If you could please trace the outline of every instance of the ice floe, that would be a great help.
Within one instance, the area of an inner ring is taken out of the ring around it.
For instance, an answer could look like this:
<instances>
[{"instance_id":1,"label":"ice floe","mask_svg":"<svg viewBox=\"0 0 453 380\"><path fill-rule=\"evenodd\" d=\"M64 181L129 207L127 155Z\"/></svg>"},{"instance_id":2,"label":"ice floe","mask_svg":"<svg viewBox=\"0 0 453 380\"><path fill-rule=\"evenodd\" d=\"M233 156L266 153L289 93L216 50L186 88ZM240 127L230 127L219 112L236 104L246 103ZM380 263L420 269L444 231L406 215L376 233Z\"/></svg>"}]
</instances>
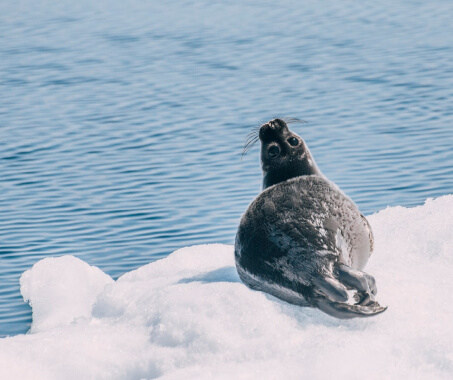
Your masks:
<instances>
[{"instance_id":1,"label":"ice floe","mask_svg":"<svg viewBox=\"0 0 453 380\"><path fill-rule=\"evenodd\" d=\"M366 268L377 280L379 302L390 307L384 314L369 319L337 320L317 310L289 305L263 293L250 290L239 281L234 265L233 247L225 245L203 245L183 248L160 260L125 274L116 281L98 269L72 256L43 259L21 276L21 292L33 309L33 323L29 334L0 339L0 379L286 379L322 378L353 379L412 378L416 379L453 378L453 196L444 196L414 208L395 207L386 209L369 217L375 236L375 251Z\"/></svg>"}]
</instances>

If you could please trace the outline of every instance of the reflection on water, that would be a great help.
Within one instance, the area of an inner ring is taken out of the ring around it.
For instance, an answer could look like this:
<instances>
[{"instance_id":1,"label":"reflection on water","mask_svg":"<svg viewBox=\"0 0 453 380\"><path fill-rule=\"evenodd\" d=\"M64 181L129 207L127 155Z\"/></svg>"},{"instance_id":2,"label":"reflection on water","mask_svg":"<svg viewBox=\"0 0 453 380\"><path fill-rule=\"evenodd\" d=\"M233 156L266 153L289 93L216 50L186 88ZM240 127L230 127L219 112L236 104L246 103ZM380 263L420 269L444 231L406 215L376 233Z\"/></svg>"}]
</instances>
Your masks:
<instances>
[{"instance_id":1,"label":"reflection on water","mask_svg":"<svg viewBox=\"0 0 453 380\"><path fill-rule=\"evenodd\" d=\"M453 127L452 2L409 2L397 5L393 2L278 2L223 2L174 0L169 2L78 2L0 4L0 170L1 174L0 221L0 335L25 332L32 316L20 297L18 281L21 273L41 258L71 253L115 276L165 256L179 247L209 242L232 243L239 217L260 189L259 147L254 147L241 163L240 156L243 141L251 128L276 116L299 117L309 123L293 127L308 143L321 170L355 200L366 215L390 205L414 206L428 198L453 192Z\"/></svg>"}]
</instances>

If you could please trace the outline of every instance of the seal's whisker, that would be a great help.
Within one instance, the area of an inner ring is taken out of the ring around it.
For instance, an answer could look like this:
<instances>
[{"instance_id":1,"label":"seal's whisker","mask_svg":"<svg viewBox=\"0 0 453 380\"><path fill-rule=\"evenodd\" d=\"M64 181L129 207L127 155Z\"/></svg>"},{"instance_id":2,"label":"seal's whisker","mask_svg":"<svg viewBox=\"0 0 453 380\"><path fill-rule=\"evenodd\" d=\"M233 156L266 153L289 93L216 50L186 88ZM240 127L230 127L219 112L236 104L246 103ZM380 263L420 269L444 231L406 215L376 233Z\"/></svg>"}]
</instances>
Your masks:
<instances>
[{"instance_id":1,"label":"seal's whisker","mask_svg":"<svg viewBox=\"0 0 453 380\"><path fill-rule=\"evenodd\" d=\"M259 136L258 133L250 133L246 138L246 144L250 141L251 141L258 137Z\"/></svg>"},{"instance_id":2,"label":"seal's whisker","mask_svg":"<svg viewBox=\"0 0 453 380\"><path fill-rule=\"evenodd\" d=\"M295 118L283 118L285 119L281 119L284 120L287 124L291 124L298 123L303 124L308 123L304 120L303 120Z\"/></svg>"},{"instance_id":3,"label":"seal's whisker","mask_svg":"<svg viewBox=\"0 0 453 380\"><path fill-rule=\"evenodd\" d=\"M259 140L259 135L254 135L256 136L252 136L248 139L247 140L244 146L243 151L241 156L241 160L258 140Z\"/></svg>"},{"instance_id":4,"label":"seal's whisker","mask_svg":"<svg viewBox=\"0 0 453 380\"><path fill-rule=\"evenodd\" d=\"M251 132L247 135L245 143L243 149L241 157L241 160L259 139L259 133L261 126L262 125L260 125L253 128L252 128Z\"/></svg>"},{"instance_id":5,"label":"seal's whisker","mask_svg":"<svg viewBox=\"0 0 453 380\"><path fill-rule=\"evenodd\" d=\"M246 138L246 142L245 145L249 144L250 142L259 137L259 129L254 129L248 134Z\"/></svg>"},{"instance_id":6,"label":"seal's whisker","mask_svg":"<svg viewBox=\"0 0 453 380\"><path fill-rule=\"evenodd\" d=\"M257 136L252 139L251 139L245 144L243 149L244 149L243 155L259 140L258 136Z\"/></svg>"},{"instance_id":7,"label":"seal's whisker","mask_svg":"<svg viewBox=\"0 0 453 380\"><path fill-rule=\"evenodd\" d=\"M251 132L248 134L246 139L250 139L248 138L255 136L259 134L259 131L260 127L255 127L257 128L253 128Z\"/></svg>"}]
</instances>

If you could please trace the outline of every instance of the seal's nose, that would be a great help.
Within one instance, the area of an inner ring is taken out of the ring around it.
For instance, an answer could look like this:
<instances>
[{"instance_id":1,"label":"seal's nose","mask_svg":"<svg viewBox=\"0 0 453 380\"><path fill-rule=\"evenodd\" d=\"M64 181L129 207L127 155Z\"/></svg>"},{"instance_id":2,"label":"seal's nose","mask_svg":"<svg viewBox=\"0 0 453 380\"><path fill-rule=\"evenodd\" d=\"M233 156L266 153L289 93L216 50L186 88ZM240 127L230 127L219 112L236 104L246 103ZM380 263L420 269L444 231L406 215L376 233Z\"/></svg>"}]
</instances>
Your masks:
<instances>
[{"instance_id":1,"label":"seal's nose","mask_svg":"<svg viewBox=\"0 0 453 380\"><path fill-rule=\"evenodd\" d=\"M269 139L278 134L282 131L282 129L287 127L286 123L283 120L279 119L274 119L262 125L260 129L259 136L262 141Z\"/></svg>"},{"instance_id":2,"label":"seal's nose","mask_svg":"<svg viewBox=\"0 0 453 380\"><path fill-rule=\"evenodd\" d=\"M283 120L279 119L274 119L263 125L263 126L267 126L269 129L278 131L286 127L286 123Z\"/></svg>"},{"instance_id":3,"label":"seal's nose","mask_svg":"<svg viewBox=\"0 0 453 380\"><path fill-rule=\"evenodd\" d=\"M269 122L270 123L275 127L273 128L277 128L281 129L287 127L286 122L282 120L277 118Z\"/></svg>"}]
</instances>

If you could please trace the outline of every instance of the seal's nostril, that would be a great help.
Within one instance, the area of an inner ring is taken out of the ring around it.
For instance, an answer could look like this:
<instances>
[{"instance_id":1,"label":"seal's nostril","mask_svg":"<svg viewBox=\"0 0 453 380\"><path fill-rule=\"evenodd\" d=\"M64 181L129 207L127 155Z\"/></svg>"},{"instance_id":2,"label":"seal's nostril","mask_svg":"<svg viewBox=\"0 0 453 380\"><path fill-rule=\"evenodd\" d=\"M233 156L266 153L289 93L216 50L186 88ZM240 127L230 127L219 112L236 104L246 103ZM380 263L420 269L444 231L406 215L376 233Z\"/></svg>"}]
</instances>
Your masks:
<instances>
[{"instance_id":1,"label":"seal's nostril","mask_svg":"<svg viewBox=\"0 0 453 380\"><path fill-rule=\"evenodd\" d=\"M285 122L283 120L279 119L274 119L264 124L260 127L259 136L262 141L277 137L287 126Z\"/></svg>"},{"instance_id":2,"label":"seal's nostril","mask_svg":"<svg viewBox=\"0 0 453 380\"><path fill-rule=\"evenodd\" d=\"M277 127L281 128L285 128L287 126L285 122L281 119L279 119L277 118L272 121Z\"/></svg>"}]
</instances>

